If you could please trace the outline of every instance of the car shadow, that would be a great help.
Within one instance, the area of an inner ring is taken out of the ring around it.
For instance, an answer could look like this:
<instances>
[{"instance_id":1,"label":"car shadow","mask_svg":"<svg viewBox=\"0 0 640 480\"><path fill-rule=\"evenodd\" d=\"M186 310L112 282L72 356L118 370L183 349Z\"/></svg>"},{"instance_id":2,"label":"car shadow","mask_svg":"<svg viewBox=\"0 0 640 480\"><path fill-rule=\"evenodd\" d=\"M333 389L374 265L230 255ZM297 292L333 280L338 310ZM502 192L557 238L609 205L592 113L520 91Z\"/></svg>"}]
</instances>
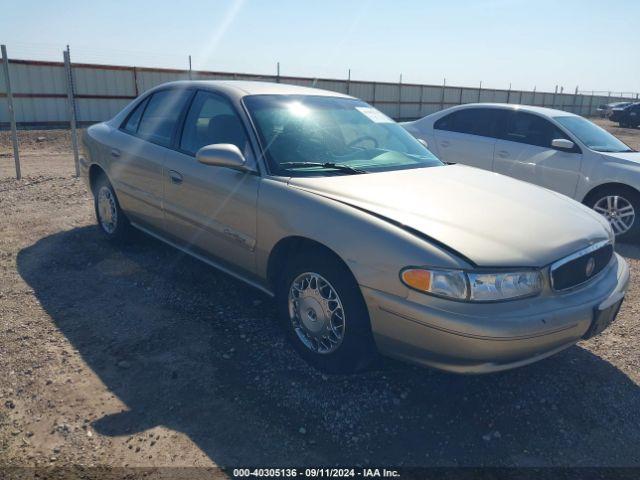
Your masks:
<instances>
[{"instance_id":1,"label":"car shadow","mask_svg":"<svg viewBox=\"0 0 640 480\"><path fill-rule=\"evenodd\" d=\"M640 244L634 243L616 243L615 248L616 252L624 257L638 260L640 257Z\"/></svg>"},{"instance_id":2,"label":"car shadow","mask_svg":"<svg viewBox=\"0 0 640 480\"><path fill-rule=\"evenodd\" d=\"M260 466L360 464L453 466L458 465L640 465L640 389L620 370L578 345L544 361L518 370L485 376L457 376L384 359L373 371L351 376L325 376L307 367L284 341L275 321L271 298L155 240L145 239L131 246L115 247L103 240L95 227L84 227L51 235L20 251L16 261L19 271L51 318L109 390L128 406L125 412L102 416L92 424L97 433L108 436L130 435L160 425L185 433L211 460L222 466Z\"/></svg>"}]
</instances>

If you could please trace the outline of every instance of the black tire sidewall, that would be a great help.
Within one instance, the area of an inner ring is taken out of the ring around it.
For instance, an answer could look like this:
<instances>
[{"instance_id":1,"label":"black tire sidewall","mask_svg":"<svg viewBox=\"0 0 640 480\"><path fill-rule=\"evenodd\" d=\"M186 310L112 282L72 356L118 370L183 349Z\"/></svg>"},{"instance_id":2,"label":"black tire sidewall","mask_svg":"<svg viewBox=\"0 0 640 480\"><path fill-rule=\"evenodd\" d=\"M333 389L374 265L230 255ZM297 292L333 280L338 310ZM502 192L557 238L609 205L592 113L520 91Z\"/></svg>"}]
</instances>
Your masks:
<instances>
[{"instance_id":1,"label":"black tire sidewall","mask_svg":"<svg viewBox=\"0 0 640 480\"><path fill-rule=\"evenodd\" d=\"M327 373L351 373L366 369L375 357L375 350L368 311L360 289L348 268L330 255L320 252L311 252L306 255L296 255L287 265L280 279L276 294L279 319L288 339L300 356L317 369ZM294 279L303 272L314 272L319 274L331 284L340 298L345 315L345 331L343 340L337 350L329 354L315 353L303 344L296 334L289 317L288 301L289 289Z\"/></svg>"}]
</instances>

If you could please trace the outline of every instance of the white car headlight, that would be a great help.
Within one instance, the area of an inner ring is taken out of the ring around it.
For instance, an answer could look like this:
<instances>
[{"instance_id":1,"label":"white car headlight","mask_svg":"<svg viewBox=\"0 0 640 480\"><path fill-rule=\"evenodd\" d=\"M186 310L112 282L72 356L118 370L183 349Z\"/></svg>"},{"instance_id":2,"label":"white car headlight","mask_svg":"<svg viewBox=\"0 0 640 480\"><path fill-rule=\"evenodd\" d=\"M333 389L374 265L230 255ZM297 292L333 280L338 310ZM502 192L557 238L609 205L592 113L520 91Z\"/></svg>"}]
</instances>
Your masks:
<instances>
[{"instance_id":1,"label":"white car headlight","mask_svg":"<svg viewBox=\"0 0 640 480\"><path fill-rule=\"evenodd\" d=\"M508 300L536 295L540 293L543 285L541 272L533 270L510 272L466 272L459 270L445 270L418 268L404 268L399 275L403 283L413 289L437 296L463 301L482 302Z\"/></svg>"}]
</instances>

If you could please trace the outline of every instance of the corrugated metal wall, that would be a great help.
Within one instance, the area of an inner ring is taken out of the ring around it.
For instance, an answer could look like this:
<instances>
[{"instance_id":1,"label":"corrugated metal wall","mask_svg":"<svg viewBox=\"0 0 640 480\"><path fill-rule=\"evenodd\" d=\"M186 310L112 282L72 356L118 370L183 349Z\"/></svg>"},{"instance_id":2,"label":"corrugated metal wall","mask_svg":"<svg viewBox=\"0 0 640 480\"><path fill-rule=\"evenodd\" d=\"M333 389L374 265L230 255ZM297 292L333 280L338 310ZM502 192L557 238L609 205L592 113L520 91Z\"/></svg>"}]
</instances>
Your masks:
<instances>
[{"instance_id":1,"label":"corrugated metal wall","mask_svg":"<svg viewBox=\"0 0 640 480\"><path fill-rule=\"evenodd\" d=\"M261 80L315 87L349 94L370 103L391 117L400 120L414 119L448 107L465 103L486 102L518 103L556 108L584 115L592 115L600 104L630 99L621 97L545 92L514 91L468 87L353 81L334 79L320 79L221 72L204 72L194 71L191 76L195 80L234 79L243 80ZM81 64L72 65L77 116L81 124L95 123L110 118L137 96L150 88L169 81L189 79L189 71L176 70ZM61 125L68 121L67 90L65 70L63 63L22 60L9 60L10 75L17 121L21 126L40 126ZM6 100L5 80L0 74L0 126L7 127L9 121Z\"/></svg>"}]
</instances>

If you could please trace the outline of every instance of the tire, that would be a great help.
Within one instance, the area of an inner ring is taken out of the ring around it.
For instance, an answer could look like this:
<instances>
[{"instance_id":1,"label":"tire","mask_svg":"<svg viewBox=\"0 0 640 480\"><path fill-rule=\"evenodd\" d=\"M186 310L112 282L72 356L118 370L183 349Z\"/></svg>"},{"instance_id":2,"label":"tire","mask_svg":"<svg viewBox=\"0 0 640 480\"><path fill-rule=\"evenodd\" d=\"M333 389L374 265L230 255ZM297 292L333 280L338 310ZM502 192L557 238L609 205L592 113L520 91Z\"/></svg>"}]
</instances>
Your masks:
<instances>
[{"instance_id":1,"label":"tire","mask_svg":"<svg viewBox=\"0 0 640 480\"><path fill-rule=\"evenodd\" d=\"M115 191L105 175L101 175L96 182L94 190L94 207L99 230L110 241L116 243L123 243L131 237L132 228L128 219L120 207Z\"/></svg>"},{"instance_id":2,"label":"tire","mask_svg":"<svg viewBox=\"0 0 640 480\"><path fill-rule=\"evenodd\" d=\"M640 193L630 187L621 186L617 187L609 187L596 192L590 195L586 203L590 207L607 218L615 232L617 241L626 242L637 242L640 238ZM628 216L633 211L633 217ZM627 228L625 232L621 227ZM615 201L617 197L617 209ZM608 198L612 199L610 204ZM614 216L611 212L615 212Z\"/></svg>"},{"instance_id":3,"label":"tire","mask_svg":"<svg viewBox=\"0 0 640 480\"><path fill-rule=\"evenodd\" d=\"M289 341L300 356L318 370L328 373L351 373L363 370L370 366L377 354L373 339L368 311L360 290L353 276L346 266L331 254L320 249L308 249L295 255L289 262L281 276L276 293L276 299L279 318ZM333 325L333 329L328 326L327 317ZM320 337L326 333L326 340ZM320 300L325 300L327 304L322 304ZM336 333L341 333L341 341ZM337 302L331 292L336 294Z\"/></svg>"}]
</instances>

